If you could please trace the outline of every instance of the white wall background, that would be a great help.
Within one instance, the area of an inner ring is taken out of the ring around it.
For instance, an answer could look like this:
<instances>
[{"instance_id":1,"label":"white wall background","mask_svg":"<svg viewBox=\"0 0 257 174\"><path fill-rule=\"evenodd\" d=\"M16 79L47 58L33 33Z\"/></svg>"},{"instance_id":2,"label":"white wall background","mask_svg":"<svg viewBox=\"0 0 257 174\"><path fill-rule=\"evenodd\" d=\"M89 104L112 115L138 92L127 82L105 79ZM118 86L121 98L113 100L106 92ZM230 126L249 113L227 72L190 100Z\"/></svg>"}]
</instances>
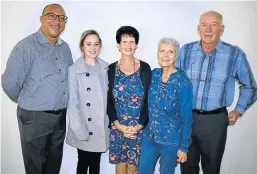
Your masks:
<instances>
[{"instance_id":1,"label":"white wall background","mask_svg":"<svg viewBox=\"0 0 257 174\"><path fill-rule=\"evenodd\" d=\"M156 56L157 43L162 36L170 36L176 38L182 45L186 43L199 39L196 30L200 14L208 10L216 10L223 15L226 28L222 39L227 42L240 46L246 53L256 79L257 77L257 48L256 50L257 40L256 34L257 28L257 2L152 2L148 1L142 2L84 2L58 1L65 9L68 17L69 17L65 33L61 36L70 45L74 61L80 56L78 45L80 36L84 30L92 28L98 31L103 41L103 45L101 57L110 63L119 59L119 53L116 47L115 34L117 29L123 25L131 25L137 28L140 33L140 39L136 56L142 60L147 61L153 68L158 67ZM235 126L230 126L228 130L228 135L227 144L221 168L221 174L257 174L256 158L257 154L257 140L256 135L257 129L256 125L257 121L257 107L255 103L244 115L244 118L240 119ZM4 71L5 67L9 55L16 43L25 37L37 31L40 26L39 17L45 5L53 2L1 2L1 36L1 75ZM11 102L1 89L1 150L1 169L3 174L25 174L24 170L16 114L16 104ZM77 158L76 150L65 144L61 174L75 174ZM102 155L101 168L101 174L115 174L113 165L109 164L108 159L108 153ZM229 109L230 111L235 105L235 101ZM179 167L177 167L176 174L180 173ZM156 165L156 174L160 173ZM238 89L236 93L238 96Z\"/></svg>"}]
</instances>

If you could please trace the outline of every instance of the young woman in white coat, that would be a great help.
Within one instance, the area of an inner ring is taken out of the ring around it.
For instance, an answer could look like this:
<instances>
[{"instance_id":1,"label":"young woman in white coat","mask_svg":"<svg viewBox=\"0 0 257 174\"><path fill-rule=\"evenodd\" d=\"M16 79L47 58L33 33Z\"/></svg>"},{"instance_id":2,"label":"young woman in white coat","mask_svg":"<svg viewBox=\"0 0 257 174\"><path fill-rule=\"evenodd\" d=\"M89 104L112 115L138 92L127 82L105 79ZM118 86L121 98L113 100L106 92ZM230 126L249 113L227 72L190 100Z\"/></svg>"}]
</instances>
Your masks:
<instances>
[{"instance_id":1,"label":"young woman in white coat","mask_svg":"<svg viewBox=\"0 0 257 174\"><path fill-rule=\"evenodd\" d=\"M82 55L73 65L69 67L69 102L68 106L69 124L66 142L77 149L78 153L77 174L87 174L87 170L89 169L89 174L98 174L100 170L100 163L101 153L106 151L109 146L109 127L108 129L109 120L106 114L108 82L107 72L109 64L98 57L102 43L100 36L95 30L87 30L82 34L79 45Z\"/></svg>"}]
</instances>

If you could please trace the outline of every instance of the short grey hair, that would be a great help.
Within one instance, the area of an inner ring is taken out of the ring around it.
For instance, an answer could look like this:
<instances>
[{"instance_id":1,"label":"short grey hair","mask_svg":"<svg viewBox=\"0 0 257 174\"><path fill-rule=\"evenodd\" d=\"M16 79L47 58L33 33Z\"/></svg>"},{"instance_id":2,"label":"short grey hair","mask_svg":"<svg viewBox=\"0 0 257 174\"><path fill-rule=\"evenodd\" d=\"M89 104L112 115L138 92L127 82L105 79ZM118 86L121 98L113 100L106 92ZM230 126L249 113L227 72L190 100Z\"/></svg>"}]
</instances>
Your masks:
<instances>
[{"instance_id":1,"label":"short grey hair","mask_svg":"<svg viewBox=\"0 0 257 174\"><path fill-rule=\"evenodd\" d=\"M211 10L206 12L205 12L202 14L201 14L200 18L199 23L201 23L201 19L203 16L211 13L216 15L216 18L217 16L220 21L220 25L223 25L223 16L219 13L217 11Z\"/></svg>"},{"instance_id":2,"label":"short grey hair","mask_svg":"<svg viewBox=\"0 0 257 174\"><path fill-rule=\"evenodd\" d=\"M172 45L175 49L176 53L176 56L178 54L180 47L180 46L179 42L175 39L168 37L165 37L161 38L158 44L158 51L160 48L161 44L163 44L163 43Z\"/></svg>"}]
</instances>

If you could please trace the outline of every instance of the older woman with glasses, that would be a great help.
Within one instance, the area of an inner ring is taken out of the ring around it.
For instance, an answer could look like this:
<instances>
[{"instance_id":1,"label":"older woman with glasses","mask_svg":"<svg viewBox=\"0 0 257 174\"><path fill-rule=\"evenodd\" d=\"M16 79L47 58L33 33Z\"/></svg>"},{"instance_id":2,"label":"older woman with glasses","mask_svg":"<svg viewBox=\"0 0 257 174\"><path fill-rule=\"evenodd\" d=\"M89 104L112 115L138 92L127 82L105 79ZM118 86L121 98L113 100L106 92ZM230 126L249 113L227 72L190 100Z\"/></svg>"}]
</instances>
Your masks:
<instances>
[{"instance_id":1,"label":"older woman with glasses","mask_svg":"<svg viewBox=\"0 0 257 174\"><path fill-rule=\"evenodd\" d=\"M156 162L160 157L160 174L174 174L177 163L178 162L184 163L187 159L187 153L191 140L192 109L192 87L191 83L184 73L180 69L175 68L174 63L177 57L177 54L179 50L179 44L175 39L163 37L159 42L157 55L158 57L158 62L161 68L157 68L152 71L152 82L149 91L148 97L149 117L149 121L144 133L142 148L139 164L139 174L153 174L155 169Z\"/></svg>"}]
</instances>

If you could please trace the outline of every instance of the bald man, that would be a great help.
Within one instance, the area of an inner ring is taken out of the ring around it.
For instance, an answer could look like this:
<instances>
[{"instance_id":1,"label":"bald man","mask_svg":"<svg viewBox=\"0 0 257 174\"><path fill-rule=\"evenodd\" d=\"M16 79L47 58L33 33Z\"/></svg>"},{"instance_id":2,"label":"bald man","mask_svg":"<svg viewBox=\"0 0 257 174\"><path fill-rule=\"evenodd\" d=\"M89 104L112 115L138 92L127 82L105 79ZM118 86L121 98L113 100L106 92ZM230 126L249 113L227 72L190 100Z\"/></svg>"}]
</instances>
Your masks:
<instances>
[{"instance_id":1,"label":"bald man","mask_svg":"<svg viewBox=\"0 0 257 174\"><path fill-rule=\"evenodd\" d=\"M257 88L255 79L246 58L246 54L238 47L227 43L220 39L224 31L224 27L222 19L222 15L214 11L209 11L201 14L198 28L198 32L200 36L200 41L185 44L181 49L175 65L179 68L185 71L193 86L193 115L192 138L192 142L189 148L187 161L181 165L181 174L199 174L199 163L201 158L202 169L204 174L220 174L220 167L225 147L227 134L227 126L235 124L240 116L256 101L256 92ZM232 104L234 96L235 85L235 81L238 81L240 94L235 109L229 113L226 108Z\"/></svg>"},{"instance_id":2,"label":"bald man","mask_svg":"<svg viewBox=\"0 0 257 174\"><path fill-rule=\"evenodd\" d=\"M65 137L66 121L66 110L68 98L68 67L73 63L70 48L66 42L59 38L65 27L67 21L67 17L62 6L58 4L50 4L45 7L40 18L41 26L37 32L20 41L14 48L8 60L4 74L2 76L2 85L3 89L10 99L18 104L17 111L17 115L19 126L23 156L26 174L59 174L62 159L63 149L63 142Z\"/></svg>"}]
</instances>

